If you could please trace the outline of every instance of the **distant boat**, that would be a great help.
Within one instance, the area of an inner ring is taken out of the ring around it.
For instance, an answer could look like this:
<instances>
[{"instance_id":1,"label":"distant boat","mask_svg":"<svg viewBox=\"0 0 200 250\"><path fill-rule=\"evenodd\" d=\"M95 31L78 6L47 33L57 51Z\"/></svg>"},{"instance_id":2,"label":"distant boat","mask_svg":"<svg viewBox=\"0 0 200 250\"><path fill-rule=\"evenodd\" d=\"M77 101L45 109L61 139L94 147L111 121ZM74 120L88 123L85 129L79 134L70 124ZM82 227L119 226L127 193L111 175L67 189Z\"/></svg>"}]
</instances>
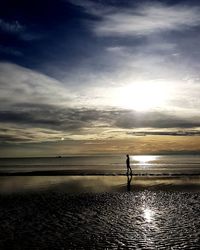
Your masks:
<instances>
[{"instance_id":1,"label":"distant boat","mask_svg":"<svg viewBox=\"0 0 200 250\"><path fill-rule=\"evenodd\" d=\"M62 156L56 156L56 158L62 158Z\"/></svg>"}]
</instances>

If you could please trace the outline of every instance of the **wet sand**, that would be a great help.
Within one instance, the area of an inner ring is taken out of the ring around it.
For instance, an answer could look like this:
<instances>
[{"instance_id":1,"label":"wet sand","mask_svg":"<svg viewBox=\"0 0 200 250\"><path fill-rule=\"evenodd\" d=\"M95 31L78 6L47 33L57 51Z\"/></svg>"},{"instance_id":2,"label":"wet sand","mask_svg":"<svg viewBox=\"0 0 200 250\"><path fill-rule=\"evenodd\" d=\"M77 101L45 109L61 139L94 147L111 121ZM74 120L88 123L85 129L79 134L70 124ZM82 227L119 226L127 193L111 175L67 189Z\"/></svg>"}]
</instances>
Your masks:
<instances>
[{"instance_id":1,"label":"wet sand","mask_svg":"<svg viewBox=\"0 0 200 250\"><path fill-rule=\"evenodd\" d=\"M91 169L65 170L29 170L25 169L21 170L20 171L16 169L14 170L7 170L9 169L2 170L1 168L0 173L0 177L3 176L126 176L126 173L123 168L123 170L111 170L107 169L101 170L95 169L91 170ZM200 176L200 172L199 169L191 171L188 172L188 169L182 170L173 170L173 171L158 169L160 170L152 170L152 169L149 171L145 169L141 169L139 170L134 170L133 176L135 176L142 177L140 176L149 177L153 176L158 177L181 177Z\"/></svg>"},{"instance_id":2,"label":"wet sand","mask_svg":"<svg viewBox=\"0 0 200 250\"><path fill-rule=\"evenodd\" d=\"M0 176L0 194L8 194L26 192L34 192L47 191L51 190L60 192L70 193L75 194L73 193L106 192L125 192L129 189L132 191L141 191L145 190L158 191L162 190L165 191L173 191L200 192L200 176L180 176L176 177L172 176L133 176L131 180L125 176Z\"/></svg>"},{"instance_id":3,"label":"wet sand","mask_svg":"<svg viewBox=\"0 0 200 250\"><path fill-rule=\"evenodd\" d=\"M51 177L46 177L46 185L44 185L44 179L38 179L38 177L21 177L1 177L0 208L0 249L76 249L195 249L199 249L200 245L200 233L199 229L200 219L200 205L199 180L172 180L165 180L165 184L161 181L155 183L155 180L150 180L149 185L144 186L147 180L141 180L133 179L131 183L131 191L127 191L127 185L125 177L106 177L97 179L97 177L62 177L58 179ZM9 190L9 185L13 184L13 189L6 193L5 182ZM23 189L19 187L19 183L23 184L27 187ZM24 178L31 178L26 183ZM16 178L14 179L4 179L6 178Z\"/></svg>"}]
</instances>

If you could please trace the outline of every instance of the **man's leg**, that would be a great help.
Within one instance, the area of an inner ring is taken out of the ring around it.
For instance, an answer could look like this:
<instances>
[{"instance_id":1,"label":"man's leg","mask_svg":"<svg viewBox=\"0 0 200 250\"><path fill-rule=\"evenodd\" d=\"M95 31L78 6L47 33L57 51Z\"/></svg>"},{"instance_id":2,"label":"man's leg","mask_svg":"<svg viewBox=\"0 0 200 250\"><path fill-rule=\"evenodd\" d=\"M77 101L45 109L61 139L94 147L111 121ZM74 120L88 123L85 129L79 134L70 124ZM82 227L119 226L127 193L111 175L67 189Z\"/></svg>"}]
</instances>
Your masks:
<instances>
[{"instance_id":1,"label":"man's leg","mask_svg":"<svg viewBox=\"0 0 200 250\"><path fill-rule=\"evenodd\" d=\"M127 166L127 170L126 174L128 177L129 173L129 168Z\"/></svg>"}]
</instances>

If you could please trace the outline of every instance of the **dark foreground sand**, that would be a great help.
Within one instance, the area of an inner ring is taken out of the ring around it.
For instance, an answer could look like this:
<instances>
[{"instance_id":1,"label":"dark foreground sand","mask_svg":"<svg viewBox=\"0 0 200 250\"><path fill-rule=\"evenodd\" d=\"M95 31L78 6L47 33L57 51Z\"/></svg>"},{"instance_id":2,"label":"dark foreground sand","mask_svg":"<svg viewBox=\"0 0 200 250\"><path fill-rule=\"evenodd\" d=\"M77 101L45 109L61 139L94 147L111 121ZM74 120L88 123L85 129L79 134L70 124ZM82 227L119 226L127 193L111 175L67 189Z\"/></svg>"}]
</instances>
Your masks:
<instances>
[{"instance_id":1,"label":"dark foreground sand","mask_svg":"<svg viewBox=\"0 0 200 250\"><path fill-rule=\"evenodd\" d=\"M168 190L161 190L158 186L150 191L147 187L134 189L130 192L126 191L126 184L113 192L70 192L54 185L53 187L40 190L32 190L28 192L9 192L0 194L0 249L14 249L18 250L29 249L160 249L200 249L200 193L194 190L190 192L172 189Z\"/></svg>"}]
</instances>

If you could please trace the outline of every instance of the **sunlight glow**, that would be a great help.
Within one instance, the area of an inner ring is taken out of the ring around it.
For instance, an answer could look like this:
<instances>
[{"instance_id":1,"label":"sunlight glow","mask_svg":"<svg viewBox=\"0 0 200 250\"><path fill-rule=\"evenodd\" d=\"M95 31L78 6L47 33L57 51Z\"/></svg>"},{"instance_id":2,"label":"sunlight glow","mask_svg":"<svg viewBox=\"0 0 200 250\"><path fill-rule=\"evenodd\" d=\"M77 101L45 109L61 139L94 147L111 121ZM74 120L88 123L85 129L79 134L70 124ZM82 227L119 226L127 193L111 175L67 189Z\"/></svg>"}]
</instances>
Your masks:
<instances>
[{"instance_id":1,"label":"sunlight glow","mask_svg":"<svg viewBox=\"0 0 200 250\"><path fill-rule=\"evenodd\" d=\"M134 161L139 162L139 164L146 164L151 163L155 161L159 158L159 156L149 155L138 155L134 156L131 156L131 159Z\"/></svg>"},{"instance_id":2,"label":"sunlight glow","mask_svg":"<svg viewBox=\"0 0 200 250\"><path fill-rule=\"evenodd\" d=\"M145 220L149 223L152 222L154 216L154 212L150 209L149 208L145 208L144 211L144 216Z\"/></svg>"},{"instance_id":3,"label":"sunlight glow","mask_svg":"<svg viewBox=\"0 0 200 250\"><path fill-rule=\"evenodd\" d=\"M119 98L121 107L127 108L139 111L144 111L149 110L155 108L159 108L164 107L169 96L169 90L167 87L167 85L159 82L159 85L156 81L155 83L149 82L141 82L137 84L130 84L126 86L125 86L120 90L120 94Z\"/></svg>"}]
</instances>

